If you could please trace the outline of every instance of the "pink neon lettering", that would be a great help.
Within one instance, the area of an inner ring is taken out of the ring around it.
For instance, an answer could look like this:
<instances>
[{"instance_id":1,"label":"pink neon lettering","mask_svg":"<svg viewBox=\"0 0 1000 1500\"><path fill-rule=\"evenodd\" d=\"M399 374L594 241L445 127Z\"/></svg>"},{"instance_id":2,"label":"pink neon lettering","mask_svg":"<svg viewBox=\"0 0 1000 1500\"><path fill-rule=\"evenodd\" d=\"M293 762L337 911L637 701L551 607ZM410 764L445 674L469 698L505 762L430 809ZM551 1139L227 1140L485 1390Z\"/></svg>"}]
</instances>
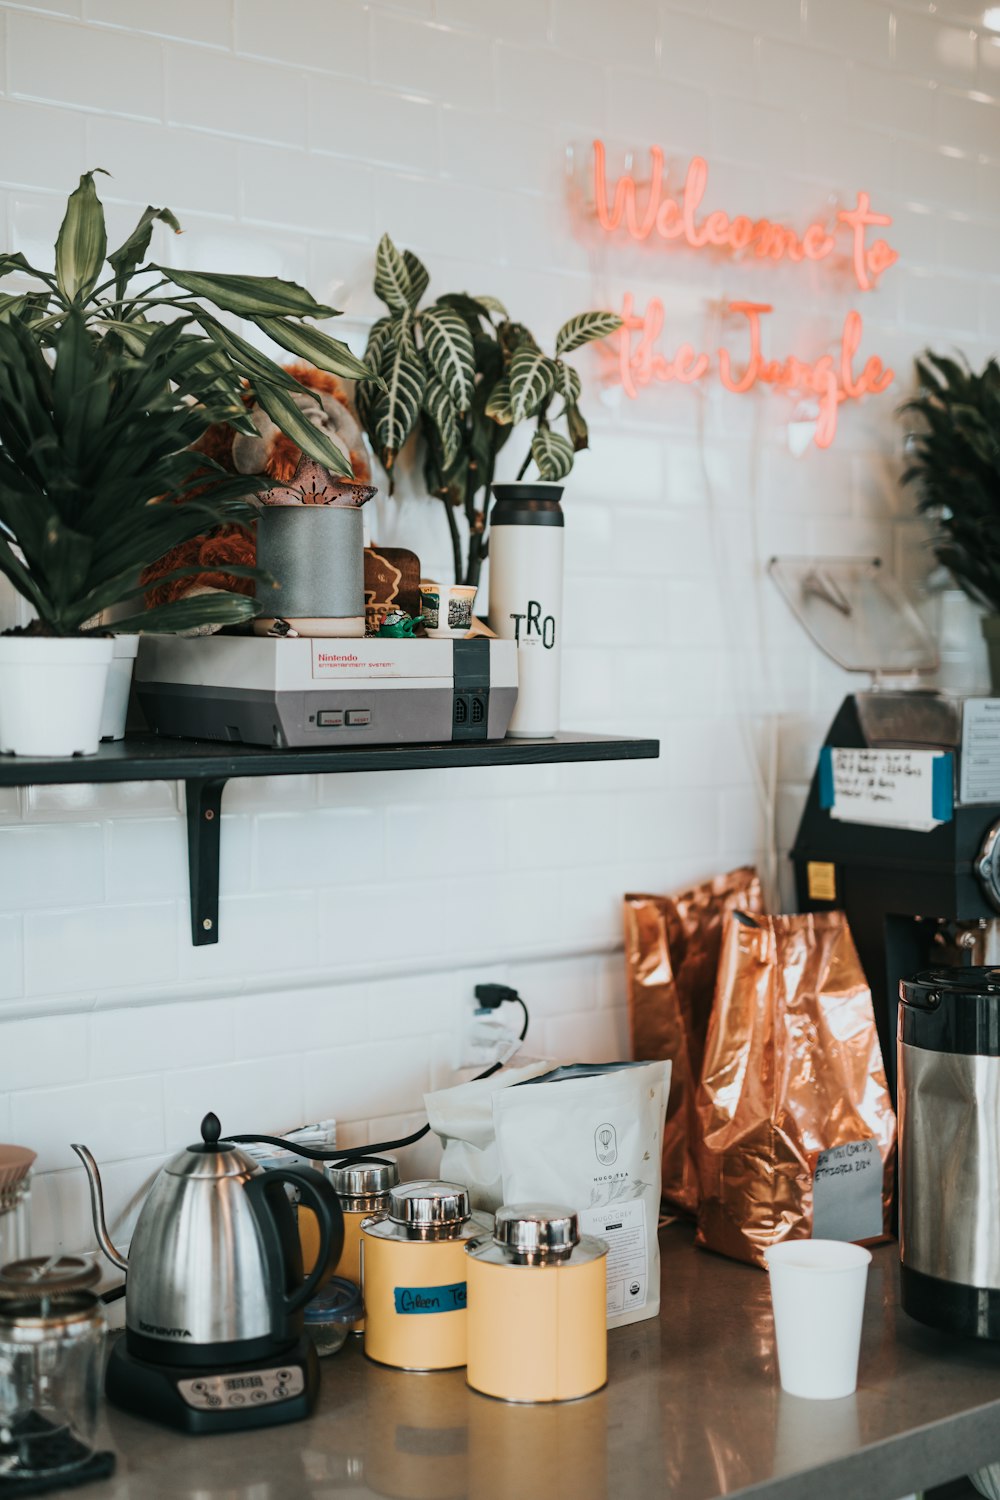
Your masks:
<instances>
[{"instance_id":1,"label":"pink neon lettering","mask_svg":"<svg viewBox=\"0 0 1000 1500\"><path fill-rule=\"evenodd\" d=\"M762 217L754 220L742 214L732 217L722 209L713 209L703 219L698 214L708 188L709 167L703 156L693 156L688 164L682 194L669 195L666 190L664 152L658 147L651 148L649 181L638 182L630 172L617 177L609 207L606 149L602 140L593 141L593 186L595 215L601 230L611 234L622 228L633 240L644 241L654 234L663 241L682 240L693 249L715 248L750 254L760 260L822 263L832 259L836 246L836 234L821 220L812 221L799 236L794 229ZM867 229L891 225L891 216L873 212L868 192L858 192L855 207L838 212L834 229L842 227L851 232L850 264L859 289L872 291L882 273L898 261L898 254L883 238L866 245Z\"/></svg>"},{"instance_id":2,"label":"pink neon lettering","mask_svg":"<svg viewBox=\"0 0 1000 1500\"><path fill-rule=\"evenodd\" d=\"M895 376L876 355L869 358L857 377L852 367L863 336L862 318L857 311L848 312L841 332L839 357L827 353L811 363L790 355L782 360L763 358L763 316L773 310L769 304L744 301L728 303L726 311L745 319L744 327L749 341L749 355L739 374L730 349L719 347L714 365L711 354L695 351L689 343L679 345L671 361L656 347L666 322L662 301L651 298L642 317L636 313L632 294L626 294L622 306L623 327L618 337L618 376L627 395L635 399L639 389L654 383L695 383L716 372L723 386L734 394L746 394L761 384L783 392L815 396L818 405L814 442L819 449L828 448L836 436L840 404L885 391Z\"/></svg>"}]
</instances>

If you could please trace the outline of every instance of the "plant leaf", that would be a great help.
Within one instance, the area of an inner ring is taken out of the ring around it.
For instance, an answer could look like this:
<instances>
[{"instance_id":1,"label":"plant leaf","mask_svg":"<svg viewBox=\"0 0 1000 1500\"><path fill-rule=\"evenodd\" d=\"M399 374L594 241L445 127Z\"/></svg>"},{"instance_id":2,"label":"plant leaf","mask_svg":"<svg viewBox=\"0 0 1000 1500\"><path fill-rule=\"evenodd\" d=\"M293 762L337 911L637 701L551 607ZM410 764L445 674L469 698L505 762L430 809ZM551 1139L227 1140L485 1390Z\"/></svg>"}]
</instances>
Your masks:
<instances>
[{"instance_id":1,"label":"plant leaf","mask_svg":"<svg viewBox=\"0 0 1000 1500\"><path fill-rule=\"evenodd\" d=\"M371 420L375 444L384 468L390 472L394 460L416 423L427 382L427 376L423 362L419 355L405 339L399 339L383 355L383 372L387 386L374 403Z\"/></svg>"},{"instance_id":2,"label":"plant leaf","mask_svg":"<svg viewBox=\"0 0 1000 1500\"><path fill-rule=\"evenodd\" d=\"M199 273L156 266L169 279L193 295L210 301L218 308L241 317L278 316L325 318L339 315L335 309L317 302L308 291L297 284L280 278Z\"/></svg>"},{"instance_id":3,"label":"plant leaf","mask_svg":"<svg viewBox=\"0 0 1000 1500\"><path fill-rule=\"evenodd\" d=\"M321 370L355 380L375 380L377 384L384 384L365 361L355 356L347 345L310 326L277 318L256 317L252 319L260 329L277 343L299 357L307 360Z\"/></svg>"},{"instance_id":4,"label":"plant leaf","mask_svg":"<svg viewBox=\"0 0 1000 1500\"><path fill-rule=\"evenodd\" d=\"M557 335L555 350L557 356L570 352L591 341L605 337L618 330L622 325L622 319L618 315L608 311L590 311L575 316L562 325Z\"/></svg>"},{"instance_id":5,"label":"plant leaf","mask_svg":"<svg viewBox=\"0 0 1000 1500\"><path fill-rule=\"evenodd\" d=\"M516 424L536 411L551 393L554 385L554 368L552 362L539 350L529 343L523 343L514 351L508 374L512 420Z\"/></svg>"},{"instance_id":6,"label":"plant leaf","mask_svg":"<svg viewBox=\"0 0 1000 1500\"><path fill-rule=\"evenodd\" d=\"M260 602L247 596L221 591L186 598L157 606L115 622L114 629L122 633L176 633L198 629L206 625L222 626L239 624L256 616L260 610Z\"/></svg>"},{"instance_id":7,"label":"plant leaf","mask_svg":"<svg viewBox=\"0 0 1000 1500\"><path fill-rule=\"evenodd\" d=\"M82 174L77 188L69 197L64 217L58 234L55 251L55 267L57 283L66 300L86 299L95 286L107 252L107 237L103 207L94 187L94 172L100 168Z\"/></svg>"},{"instance_id":8,"label":"plant leaf","mask_svg":"<svg viewBox=\"0 0 1000 1500\"><path fill-rule=\"evenodd\" d=\"M256 378L254 388L259 403L280 429L307 454L336 476L353 479L353 470L349 460L333 443L327 435L314 425L302 411L287 390Z\"/></svg>"},{"instance_id":9,"label":"plant leaf","mask_svg":"<svg viewBox=\"0 0 1000 1500\"><path fill-rule=\"evenodd\" d=\"M569 474L573 464L573 448L567 439L547 428L541 428L534 435L531 445L531 453L539 472L540 478L546 481L557 481Z\"/></svg>"},{"instance_id":10,"label":"plant leaf","mask_svg":"<svg viewBox=\"0 0 1000 1500\"><path fill-rule=\"evenodd\" d=\"M509 380L505 377L501 377L493 388L485 407L485 415L501 425L511 425L513 421Z\"/></svg>"},{"instance_id":11,"label":"plant leaf","mask_svg":"<svg viewBox=\"0 0 1000 1500\"><path fill-rule=\"evenodd\" d=\"M145 256L151 241L154 223L158 221L166 223L177 235L182 232L180 224L170 209L148 205L144 211L134 230L120 247L106 258L115 273L115 295L118 300L122 299L129 279Z\"/></svg>"},{"instance_id":12,"label":"plant leaf","mask_svg":"<svg viewBox=\"0 0 1000 1500\"><path fill-rule=\"evenodd\" d=\"M388 234L383 234L376 251L374 285L375 294L393 311L405 311L413 306L413 288L410 274L404 259Z\"/></svg>"},{"instance_id":13,"label":"plant leaf","mask_svg":"<svg viewBox=\"0 0 1000 1500\"><path fill-rule=\"evenodd\" d=\"M410 306L414 311L426 291L430 278L430 273L417 256L409 249L402 252L404 262L410 281L411 290L410 295Z\"/></svg>"},{"instance_id":14,"label":"plant leaf","mask_svg":"<svg viewBox=\"0 0 1000 1500\"><path fill-rule=\"evenodd\" d=\"M509 315L505 306L498 298L488 295L475 295L472 300L481 308L488 313L495 313L504 319L508 319Z\"/></svg>"},{"instance_id":15,"label":"plant leaf","mask_svg":"<svg viewBox=\"0 0 1000 1500\"><path fill-rule=\"evenodd\" d=\"M585 450L589 445L589 432L587 424L578 407L575 403L568 403L566 410L567 425L574 452Z\"/></svg>"},{"instance_id":16,"label":"plant leaf","mask_svg":"<svg viewBox=\"0 0 1000 1500\"><path fill-rule=\"evenodd\" d=\"M580 376L574 368L566 364L561 359L557 359L553 362L555 373L554 378L556 391L564 397L568 407L576 405L579 400L581 392L581 383Z\"/></svg>"},{"instance_id":17,"label":"plant leaf","mask_svg":"<svg viewBox=\"0 0 1000 1500\"><path fill-rule=\"evenodd\" d=\"M0 321L4 321L13 316L18 316L23 310L27 302L27 295L0 294Z\"/></svg>"},{"instance_id":18,"label":"plant leaf","mask_svg":"<svg viewBox=\"0 0 1000 1500\"><path fill-rule=\"evenodd\" d=\"M436 376L432 376L428 382L423 399L423 409L434 424L441 445L441 465L444 470L450 469L457 458L461 445L461 436L456 408L446 387Z\"/></svg>"},{"instance_id":19,"label":"plant leaf","mask_svg":"<svg viewBox=\"0 0 1000 1500\"><path fill-rule=\"evenodd\" d=\"M471 404L475 380L475 360L472 336L467 324L458 312L447 306L436 305L425 310L419 318L425 347L432 370L445 387L459 413L465 412Z\"/></svg>"}]
</instances>

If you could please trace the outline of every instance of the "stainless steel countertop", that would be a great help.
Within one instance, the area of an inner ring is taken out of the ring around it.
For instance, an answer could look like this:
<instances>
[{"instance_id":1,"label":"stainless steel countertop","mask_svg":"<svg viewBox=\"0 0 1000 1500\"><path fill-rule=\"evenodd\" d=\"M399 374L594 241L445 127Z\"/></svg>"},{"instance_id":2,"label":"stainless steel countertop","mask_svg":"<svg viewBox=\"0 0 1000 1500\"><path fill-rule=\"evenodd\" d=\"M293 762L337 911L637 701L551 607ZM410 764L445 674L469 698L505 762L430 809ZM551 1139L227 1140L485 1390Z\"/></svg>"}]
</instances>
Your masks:
<instances>
[{"instance_id":1,"label":"stainless steel countertop","mask_svg":"<svg viewBox=\"0 0 1000 1500\"><path fill-rule=\"evenodd\" d=\"M787 1396L778 1387L767 1282L764 1273L693 1249L691 1229L677 1224L662 1230L662 1303L660 1317L609 1334L609 1386L576 1404L539 1407L508 1406L470 1392L460 1371L420 1376L380 1369L364 1359L358 1340L321 1364L323 1382L318 1411L310 1421L233 1436L189 1438L107 1409L105 1438L119 1453L118 1473L108 1482L55 1493L107 1500L361 1500L377 1495L408 1500L646 1500L705 1500L724 1495L789 1500L892 1500L1000 1458L1000 1346L947 1339L907 1319L897 1306L897 1250L895 1244L877 1248L871 1268L858 1393L842 1401L811 1402Z\"/></svg>"}]
</instances>

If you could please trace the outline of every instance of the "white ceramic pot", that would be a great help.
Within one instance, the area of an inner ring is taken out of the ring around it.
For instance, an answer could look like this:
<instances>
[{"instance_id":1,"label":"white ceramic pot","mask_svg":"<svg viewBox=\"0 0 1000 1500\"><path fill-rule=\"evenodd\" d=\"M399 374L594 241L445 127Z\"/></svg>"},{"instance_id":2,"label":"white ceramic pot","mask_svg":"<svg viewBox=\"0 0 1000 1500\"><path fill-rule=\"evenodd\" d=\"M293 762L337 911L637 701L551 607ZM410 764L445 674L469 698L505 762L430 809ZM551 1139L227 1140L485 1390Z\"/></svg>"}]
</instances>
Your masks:
<instances>
[{"instance_id":1,"label":"white ceramic pot","mask_svg":"<svg viewBox=\"0 0 1000 1500\"><path fill-rule=\"evenodd\" d=\"M0 753L52 757L97 753L108 676L114 643L111 638L73 637L0 636Z\"/></svg>"},{"instance_id":2,"label":"white ceramic pot","mask_svg":"<svg viewBox=\"0 0 1000 1500\"><path fill-rule=\"evenodd\" d=\"M127 711L134 665L139 643L139 635L121 635L113 638L113 652L107 682L100 728L100 740L119 740L124 737Z\"/></svg>"}]
</instances>

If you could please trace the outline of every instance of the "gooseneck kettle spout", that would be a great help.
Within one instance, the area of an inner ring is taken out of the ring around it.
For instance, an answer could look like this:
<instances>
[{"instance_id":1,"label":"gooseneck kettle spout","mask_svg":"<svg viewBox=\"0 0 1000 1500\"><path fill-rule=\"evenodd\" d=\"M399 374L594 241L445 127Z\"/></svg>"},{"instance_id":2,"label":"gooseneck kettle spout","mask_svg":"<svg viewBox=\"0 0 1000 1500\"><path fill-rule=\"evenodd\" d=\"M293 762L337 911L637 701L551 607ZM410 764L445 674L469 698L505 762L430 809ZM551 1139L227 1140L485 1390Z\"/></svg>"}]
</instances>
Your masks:
<instances>
[{"instance_id":1,"label":"gooseneck kettle spout","mask_svg":"<svg viewBox=\"0 0 1000 1500\"><path fill-rule=\"evenodd\" d=\"M71 1148L78 1156L83 1164L88 1176L94 1227L99 1246L107 1258L121 1270L128 1271L128 1259L118 1251L111 1240L106 1223L102 1184L98 1166L90 1150L82 1144L73 1144Z\"/></svg>"}]
</instances>

